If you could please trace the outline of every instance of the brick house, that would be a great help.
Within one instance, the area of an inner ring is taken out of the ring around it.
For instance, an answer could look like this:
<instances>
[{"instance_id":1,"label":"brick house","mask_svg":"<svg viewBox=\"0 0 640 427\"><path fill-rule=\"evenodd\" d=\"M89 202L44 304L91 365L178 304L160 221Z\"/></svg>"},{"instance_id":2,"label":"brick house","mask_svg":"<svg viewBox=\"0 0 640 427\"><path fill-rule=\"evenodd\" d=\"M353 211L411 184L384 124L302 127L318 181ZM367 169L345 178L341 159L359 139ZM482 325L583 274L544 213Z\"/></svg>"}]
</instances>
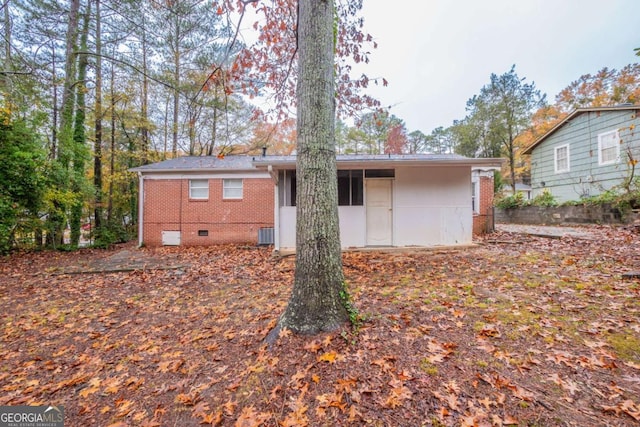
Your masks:
<instances>
[{"instance_id":1,"label":"brick house","mask_svg":"<svg viewBox=\"0 0 640 427\"><path fill-rule=\"evenodd\" d=\"M273 227L274 198L273 193L273 182L268 172L256 170L252 164L252 156L230 156L222 158L209 157L180 157L131 169L139 175L139 244L148 246L171 245L197 246L224 243L256 243L260 229Z\"/></svg>"},{"instance_id":2,"label":"brick house","mask_svg":"<svg viewBox=\"0 0 640 427\"><path fill-rule=\"evenodd\" d=\"M377 246L410 247L454 246L471 244L474 232L479 234L491 230L493 223L492 213L493 195L493 170L501 168L502 159L473 159L451 154L392 154L388 155L336 155L338 174L338 208L341 244L343 248L373 247ZM274 243L275 249L287 251L295 248L296 200L296 156L264 156L255 158L254 164L258 169L270 172L277 188L275 196Z\"/></svg>"},{"instance_id":3,"label":"brick house","mask_svg":"<svg viewBox=\"0 0 640 427\"><path fill-rule=\"evenodd\" d=\"M412 155L337 155L341 243L343 248L374 246L430 246L471 244L473 235L493 230L493 170L500 167L502 159L471 159L455 155L416 154ZM150 246L169 245L208 245L222 243L260 243L260 236L273 236L262 243L274 243L276 251L295 247L295 156L229 156L224 158L210 157L182 157L131 169L139 175L139 243Z\"/></svg>"}]
</instances>

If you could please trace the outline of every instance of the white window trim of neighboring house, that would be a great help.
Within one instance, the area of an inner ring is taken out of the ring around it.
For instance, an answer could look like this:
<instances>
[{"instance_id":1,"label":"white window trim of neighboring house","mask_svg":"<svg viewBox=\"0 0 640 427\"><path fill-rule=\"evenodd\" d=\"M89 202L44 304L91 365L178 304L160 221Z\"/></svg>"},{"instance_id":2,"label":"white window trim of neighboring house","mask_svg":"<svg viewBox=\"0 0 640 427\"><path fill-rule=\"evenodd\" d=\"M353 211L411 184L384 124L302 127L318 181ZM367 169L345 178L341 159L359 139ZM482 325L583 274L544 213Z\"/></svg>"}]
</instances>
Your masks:
<instances>
[{"instance_id":1,"label":"white window trim of neighboring house","mask_svg":"<svg viewBox=\"0 0 640 427\"><path fill-rule=\"evenodd\" d=\"M209 200L209 179L189 179L189 198L197 200Z\"/></svg>"},{"instance_id":2,"label":"white window trim of neighboring house","mask_svg":"<svg viewBox=\"0 0 640 427\"><path fill-rule=\"evenodd\" d=\"M223 199L243 199L243 179L223 179Z\"/></svg>"},{"instance_id":3,"label":"white window trim of neighboring house","mask_svg":"<svg viewBox=\"0 0 640 427\"><path fill-rule=\"evenodd\" d=\"M570 153L569 144L565 144L560 146L554 147L554 167L555 173L559 173L568 172L570 171ZM566 148L566 167L561 169L558 166L558 151L562 150L562 149Z\"/></svg>"},{"instance_id":4,"label":"white window trim of neighboring house","mask_svg":"<svg viewBox=\"0 0 640 427\"><path fill-rule=\"evenodd\" d=\"M614 130L598 134L598 162L599 166L611 165L620 162L620 140L618 130ZM615 153L615 157L607 159L603 159L603 150L614 149Z\"/></svg>"}]
</instances>

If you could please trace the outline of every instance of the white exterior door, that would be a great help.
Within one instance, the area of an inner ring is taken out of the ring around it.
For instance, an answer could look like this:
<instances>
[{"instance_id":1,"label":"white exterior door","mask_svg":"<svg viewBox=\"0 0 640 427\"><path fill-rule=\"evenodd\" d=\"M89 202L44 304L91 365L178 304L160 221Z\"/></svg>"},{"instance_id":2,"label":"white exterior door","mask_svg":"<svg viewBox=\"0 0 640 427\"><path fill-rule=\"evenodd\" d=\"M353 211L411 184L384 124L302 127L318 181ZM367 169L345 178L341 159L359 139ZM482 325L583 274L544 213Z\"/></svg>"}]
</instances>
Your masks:
<instances>
[{"instance_id":1,"label":"white exterior door","mask_svg":"<svg viewBox=\"0 0 640 427\"><path fill-rule=\"evenodd\" d=\"M366 244L369 246L388 246L392 245L392 179L368 179L366 182Z\"/></svg>"}]
</instances>

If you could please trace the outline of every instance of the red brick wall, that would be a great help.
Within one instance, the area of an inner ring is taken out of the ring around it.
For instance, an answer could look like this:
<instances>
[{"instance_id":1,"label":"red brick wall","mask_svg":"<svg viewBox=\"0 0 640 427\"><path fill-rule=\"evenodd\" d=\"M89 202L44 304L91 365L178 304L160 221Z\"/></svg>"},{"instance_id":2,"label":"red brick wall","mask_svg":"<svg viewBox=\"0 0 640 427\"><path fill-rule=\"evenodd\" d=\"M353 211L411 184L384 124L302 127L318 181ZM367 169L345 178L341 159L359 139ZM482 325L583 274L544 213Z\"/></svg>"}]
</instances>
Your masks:
<instances>
[{"instance_id":1,"label":"red brick wall","mask_svg":"<svg viewBox=\"0 0 640 427\"><path fill-rule=\"evenodd\" d=\"M493 225L493 218L492 214L493 210L494 192L494 182L493 177L480 176L478 179L479 191L479 213L474 213L473 222L473 233L479 235L492 231Z\"/></svg>"},{"instance_id":2,"label":"red brick wall","mask_svg":"<svg viewBox=\"0 0 640 427\"><path fill-rule=\"evenodd\" d=\"M209 200L189 200L189 179L150 179L144 181L143 243L148 246L158 246L162 244L162 231L181 231L181 244L189 246L218 244L219 243L244 243L257 244L258 228L274 226L274 182L269 178L243 178L243 198L238 200L222 199L223 179L209 179ZM198 230L207 230L209 236L198 236Z\"/></svg>"}]
</instances>

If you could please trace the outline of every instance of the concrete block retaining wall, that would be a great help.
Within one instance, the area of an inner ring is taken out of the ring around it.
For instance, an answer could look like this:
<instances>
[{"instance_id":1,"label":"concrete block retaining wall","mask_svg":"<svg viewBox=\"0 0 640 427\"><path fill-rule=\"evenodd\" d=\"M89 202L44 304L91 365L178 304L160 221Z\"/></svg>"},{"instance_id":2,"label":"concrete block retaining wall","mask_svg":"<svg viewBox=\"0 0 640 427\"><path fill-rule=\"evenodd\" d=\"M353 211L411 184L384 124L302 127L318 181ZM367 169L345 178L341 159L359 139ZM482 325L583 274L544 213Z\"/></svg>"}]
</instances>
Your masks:
<instances>
[{"instance_id":1,"label":"concrete block retaining wall","mask_svg":"<svg viewBox=\"0 0 640 427\"><path fill-rule=\"evenodd\" d=\"M623 215L616 209L608 205L577 205L575 206L545 207L529 206L511 209L503 209L495 208L495 219L496 223L507 223L541 225L582 224L628 224L640 219L640 214L637 212L630 212Z\"/></svg>"}]
</instances>

